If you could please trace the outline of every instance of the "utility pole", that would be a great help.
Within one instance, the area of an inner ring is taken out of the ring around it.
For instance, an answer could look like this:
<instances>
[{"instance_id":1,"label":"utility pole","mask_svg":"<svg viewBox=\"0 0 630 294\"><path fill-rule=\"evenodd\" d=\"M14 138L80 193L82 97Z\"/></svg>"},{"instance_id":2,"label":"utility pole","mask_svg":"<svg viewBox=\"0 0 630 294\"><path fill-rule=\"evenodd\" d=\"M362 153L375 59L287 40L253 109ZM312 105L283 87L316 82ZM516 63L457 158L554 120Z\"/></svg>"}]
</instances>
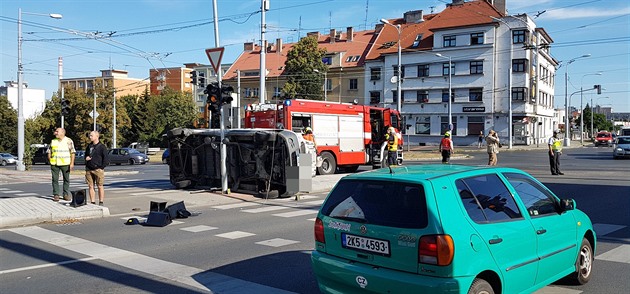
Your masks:
<instances>
[{"instance_id":1,"label":"utility pole","mask_svg":"<svg viewBox=\"0 0 630 294\"><path fill-rule=\"evenodd\" d=\"M117 148L117 122L116 103L116 91L114 88L113 93L113 131L112 148Z\"/></svg>"},{"instance_id":2,"label":"utility pole","mask_svg":"<svg viewBox=\"0 0 630 294\"><path fill-rule=\"evenodd\" d=\"M64 92L63 85L61 81L63 77L63 61L62 57L58 57L58 73L59 85L59 89L60 101L64 101ZM64 118L63 109L61 112L61 128L65 128L64 125Z\"/></svg>"},{"instance_id":3,"label":"utility pole","mask_svg":"<svg viewBox=\"0 0 630 294\"><path fill-rule=\"evenodd\" d=\"M227 155L227 150L226 146L224 142L225 138L225 125L224 118L225 116L224 105L220 105L219 109L220 113L220 132L221 136L220 149L221 166L220 167L221 172L222 194L228 194L227 169L226 165ZM215 46L217 49L220 45L219 39L218 18L217 0L213 0L214 27L215 33ZM217 76L218 88L221 89L222 75L221 65L219 63L217 73L216 71Z\"/></svg>"},{"instance_id":4,"label":"utility pole","mask_svg":"<svg viewBox=\"0 0 630 294\"><path fill-rule=\"evenodd\" d=\"M266 79L266 38L265 40L266 26L265 13L269 8L269 4L268 0L261 0L261 42L260 65L260 77L259 96L260 102L262 105L265 101L266 91L265 85Z\"/></svg>"}]
</instances>

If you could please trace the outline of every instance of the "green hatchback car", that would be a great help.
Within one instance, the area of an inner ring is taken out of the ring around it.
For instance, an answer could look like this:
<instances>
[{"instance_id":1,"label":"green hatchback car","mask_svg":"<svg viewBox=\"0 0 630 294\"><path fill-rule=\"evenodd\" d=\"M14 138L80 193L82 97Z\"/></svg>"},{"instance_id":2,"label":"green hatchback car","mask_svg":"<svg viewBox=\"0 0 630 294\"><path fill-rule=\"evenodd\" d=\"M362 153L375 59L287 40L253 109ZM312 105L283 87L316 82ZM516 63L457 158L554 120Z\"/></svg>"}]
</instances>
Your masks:
<instances>
[{"instance_id":1,"label":"green hatchback car","mask_svg":"<svg viewBox=\"0 0 630 294\"><path fill-rule=\"evenodd\" d=\"M331 191L320 209L314 225L315 247L311 257L312 266L321 291L327 293L525 293L534 291L567 276L573 283L586 284L591 276L596 240L596 236L588 216L576 208L573 199L560 199L536 179L521 170L509 168L449 165L435 165L423 165L382 169L346 176Z\"/></svg>"}]
</instances>

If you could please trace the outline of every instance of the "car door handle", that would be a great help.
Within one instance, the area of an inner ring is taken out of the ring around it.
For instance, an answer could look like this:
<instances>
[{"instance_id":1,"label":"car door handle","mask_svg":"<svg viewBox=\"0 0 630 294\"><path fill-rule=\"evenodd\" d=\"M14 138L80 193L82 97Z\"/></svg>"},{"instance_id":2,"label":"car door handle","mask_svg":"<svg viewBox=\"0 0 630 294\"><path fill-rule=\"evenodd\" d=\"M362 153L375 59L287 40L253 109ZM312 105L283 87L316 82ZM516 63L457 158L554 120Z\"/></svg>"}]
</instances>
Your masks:
<instances>
[{"instance_id":1,"label":"car door handle","mask_svg":"<svg viewBox=\"0 0 630 294\"><path fill-rule=\"evenodd\" d=\"M502 242L502 238L493 238L495 239L490 239L489 242L489 244L497 244Z\"/></svg>"},{"instance_id":2,"label":"car door handle","mask_svg":"<svg viewBox=\"0 0 630 294\"><path fill-rule=\"evenodd\" d=\"M539 235L546 233L548 231L545 229L540 229L535 232Z\"/></svg>"}]
</instances>

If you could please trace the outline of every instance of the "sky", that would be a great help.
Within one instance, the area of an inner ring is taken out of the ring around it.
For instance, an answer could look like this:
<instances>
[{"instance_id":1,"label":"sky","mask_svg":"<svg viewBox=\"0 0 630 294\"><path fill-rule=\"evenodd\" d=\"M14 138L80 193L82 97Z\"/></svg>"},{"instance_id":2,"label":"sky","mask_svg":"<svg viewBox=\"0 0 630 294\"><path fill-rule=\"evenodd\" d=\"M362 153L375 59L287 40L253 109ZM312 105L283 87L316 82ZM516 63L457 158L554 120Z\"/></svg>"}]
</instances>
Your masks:
<instances>
[{"instance_id":1,"label":"sky","mask_svg":"<svg viewBox=\"0 0 630 294\"><path fill-rule=\"evenodd\" d=\"M215 47L212 0L37 0L1 0L0 5L0 28L1 32L0 65L2 81L17 80L17 27L18 9L22 8L24 79L31 88L45 89L48 99L58 89L57 58L63 56L63 78L99 76L101 70L112 68L126 70L131 78L148 79L150 68L181 67L185 63L210 64L203 49ZM539 27L544 28L554 41L551 48L552 56L562 64L557 72L555 91L556 107L564 107L566 62L574 58L589 54L589 58L579 58L568 67L568 94L600 83L603 89L601 95L584 93L584 105L592 99L595 105L613 108L613 112L630 112L630 0L506 0L509 14L528 13ZM266 14L267 29L266 40L282 38L284 43L296 42L308 32L317 31L327 34L331 28L344 31L350 25L356 30L373 29L381 18L400 18L405 11L422 10L426 13L442 11L449 1L421 0L269 0L269 10ZM260 40L261 0L218 0L219 33L220 45L225 48L222 64L233 62L243 50L243 43ZM575 95L570 104L579 107L579 95ZM63 15L60 20L46 17L52 13Z\"/></svg>"}]
</instances>

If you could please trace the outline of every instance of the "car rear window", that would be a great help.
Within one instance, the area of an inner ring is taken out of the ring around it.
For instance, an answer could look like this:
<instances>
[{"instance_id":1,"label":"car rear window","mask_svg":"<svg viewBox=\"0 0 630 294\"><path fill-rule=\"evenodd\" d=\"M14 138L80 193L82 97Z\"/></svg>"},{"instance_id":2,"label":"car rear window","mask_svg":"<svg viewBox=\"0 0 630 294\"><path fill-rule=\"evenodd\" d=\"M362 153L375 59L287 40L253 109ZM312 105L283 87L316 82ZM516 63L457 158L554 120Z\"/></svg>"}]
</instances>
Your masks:
<instances>
[{"instance_id":1,"label":"car rear window","mask_svg":"<svg viewBox=\"0 0 630 294\"><path fill-rule=\"evenodd\" d=\"M610 134L605 133L604 133L597 134L597 137L600 138L610 137L612 135Z\"/></svg>"},{"instance_id":2,"label":"car rear window","mask_svg":"<svg viewBox=\"0 0 630 294\"><path fill-rule=\"evenodd\" d=\"M335 218L377 225L401 228L425 228L428 222L426 200L423 186L419 184L414 184L386 181L341 180L329 195L321 210L324 215Z\"/></svg>"}]
</instances>

